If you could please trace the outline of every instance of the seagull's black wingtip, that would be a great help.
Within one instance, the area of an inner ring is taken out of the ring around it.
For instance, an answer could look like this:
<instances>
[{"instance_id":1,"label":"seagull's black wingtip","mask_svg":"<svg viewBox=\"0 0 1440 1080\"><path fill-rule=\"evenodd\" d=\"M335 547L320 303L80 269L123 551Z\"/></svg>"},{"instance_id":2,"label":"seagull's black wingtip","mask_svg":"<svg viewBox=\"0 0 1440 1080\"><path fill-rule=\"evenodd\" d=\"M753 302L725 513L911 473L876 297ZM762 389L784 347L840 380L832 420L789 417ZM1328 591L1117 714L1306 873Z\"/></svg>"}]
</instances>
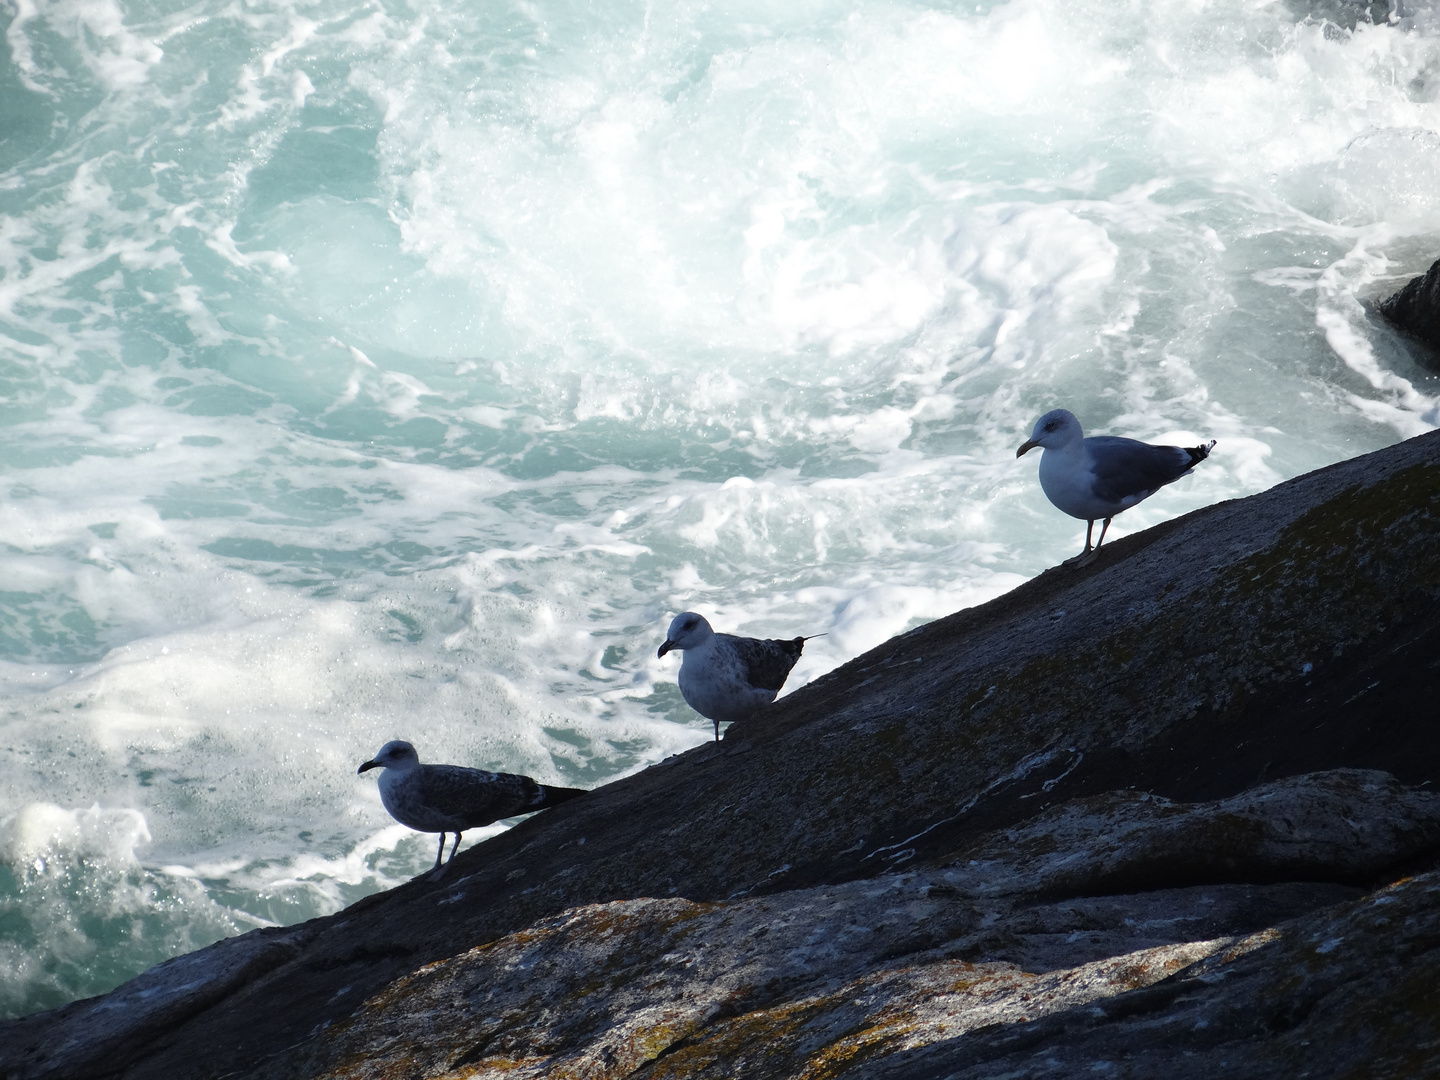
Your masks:
<instances>
[{"instance_id":1,"label":"seagull's black wingtip","mask_svg":"<svg viewBox=\"0 0 1440 1080\"><path fill-rule=\"evenodd\" d=\"M1208 444L1204 444L1196 447L1184 448L1185 452L1190 455L1190 459L1189 465L1192 467L1207 459L1217 442L1216 440L1211 440Z\"/></svg>"}]
</instances>

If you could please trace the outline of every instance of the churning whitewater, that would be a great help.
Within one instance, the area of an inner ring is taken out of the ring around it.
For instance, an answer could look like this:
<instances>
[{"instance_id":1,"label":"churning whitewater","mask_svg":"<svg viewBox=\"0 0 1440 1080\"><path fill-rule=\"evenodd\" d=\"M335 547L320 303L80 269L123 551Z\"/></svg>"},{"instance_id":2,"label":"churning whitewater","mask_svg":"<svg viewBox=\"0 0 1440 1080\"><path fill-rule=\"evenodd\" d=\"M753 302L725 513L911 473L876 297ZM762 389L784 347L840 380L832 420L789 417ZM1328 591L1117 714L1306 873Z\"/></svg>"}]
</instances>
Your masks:
<instances>
[{"instance_id":1,"label":"churning whitewater","mask_svg":"<svg viewBox=\"0 0 1440 1080\"><path fill-rule=\"evenodd\" d=\"M430 867L434 840L393 822L354 765L390 739L407 739L446 762L588 788L710 738L657 649L674 614L691 609L745 637L813 635L786 692L906 628L997 595L1080 549L1084 524L1055 511L1014 449L1043 412L1068 407L1089 433L1183 446L1219 440L1207 466L1117 518L1111 538L1440 424L1437 378L1365 308L1440 255L1440 19L1433 4L1355 6L1335 0L1010 0L1004 3L532 3L0 0L0 694L0 1013L13 1016L104 991L159 960L249 928L326 913Z\"/></svg>"}]
</instances>

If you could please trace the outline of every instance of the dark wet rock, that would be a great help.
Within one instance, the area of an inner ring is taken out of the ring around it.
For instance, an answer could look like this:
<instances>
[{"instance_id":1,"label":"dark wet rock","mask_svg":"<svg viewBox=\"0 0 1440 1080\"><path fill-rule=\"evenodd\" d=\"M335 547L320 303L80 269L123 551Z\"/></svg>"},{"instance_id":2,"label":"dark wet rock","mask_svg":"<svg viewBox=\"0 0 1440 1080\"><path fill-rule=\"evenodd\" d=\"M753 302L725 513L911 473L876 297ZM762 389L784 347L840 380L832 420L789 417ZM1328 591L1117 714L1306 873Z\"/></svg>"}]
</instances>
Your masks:
<instances>
[{"instance_id":1,"label":"dark wet rock","mask_svg":"<svg viewBox=\"0 0 1440 1080\"><path fill-rule=\"evenodd\" d=\"M640 1077L1081 1075L1108 1061L1117 1075L1412 1075L1437 1041L1440 742L1434 712L1440 673L1440 433L1433 433L1117 541L1086 569L1051 571L993 602L926 625L856 659L708 744L541 815L459 856L447 881L411 883L300 927L234 938L158 968L107 996L0 1026L0 1074L9 1077Z\"/></svg>"},{"instance_id":2,"label":"dark wet rock","mask_svg":"<svg viewBox=\"0 0 1440 1080\"><path fill-rule=\"evenodd\" d=\"M994 1077L1061 1078L1088 1075L1206 1080L1218 1076L1271 1080L1275 1077L1433 1077L1440 1052L1440 872L1402 880L1359 899L1288 922L1212 953L1199 963L1136 993L1116 996L1092 1008L1051 1014L1030 1025L1008 1025L885 1059L850 1074L872 1080L977 1080Z\"/></svg>"},{"instance_id":3,"label":"dark wet rock","mask_svg":"<svg viewBox=\"0 0 1440 1080\"><path fill-rule=\"evenodd\" d=\"M1367 883L1418 853L1440 852L1440 795L1406 788L1386 773L1337 769L1260 785L1228 799L1205 803L1181 803L1129 789L1078 800L1036 816L1020 826L999 831L960 856L969 874L985 880L969 887L979 893L1023 893L1036 896L1112 894L1167 885L1304 881Z\"/></svg>"},{"instance_id":4,"label":"dark wet rock","mask_svg":"<svg viewBox=\"0 0 1440 1080\"><path fill-rule=\"evenodd\" d=\"M1414 278L1401 289L1377 305L1377 310L1393 325L1411 335L1440 353L1440 260L1437 260L1424 275Z\"/></svg>"},{"instance_id":5,"label":"dark wet rock","mask_svg":"<svg viewBox=\"0 0 1440 1080\"><path fill-rule=\"evenodd\" d=\"M100 1075L111 1061L124 1062L146 1055L155 1033L179 1027L266 972L294 958L313 935L314 922L296 927L262 929L165 961L104 996L77 1002L40 1015L38 1025L27 1019L0 1026L14 1038L33 1040L22 1047L12 1043L0 1050L0 1077L28 1075L27 1059L55 1063L42 1069L42 1074L84 1076L88 1068Z\"/></svg>"},{"instance_id":6,"label":"dark wet rock","mask_svg":"<svg viewBox=\"0 0 1440 1080\"><path fill-rule=\"evenodd\" d=\"M1286 0L1286 4L1296 21L1309 21L1323 24L1327 39L1343 40L1359 27L1369 25L1392 28L1398 32L1408 32L1416 28L1417 17L1424 19L1425 4L1416 0Z\"/></svg>"},{"instance_id":7,"label":"dark wet rock","mask_svg":"<svg viewBox=\"0 0 1440 1080\"><path fill-rule=\"evenodd\" d=\"M1312 20L1326 24L1327 37L1332 36L1329 31L1334 27L1336 37L1347 36L1338 31L1352 31L1359 25L1400 25L1414 16L1414 0L1287 0L1287 5L1297 20Z\"/></svg>"}]
</instances>

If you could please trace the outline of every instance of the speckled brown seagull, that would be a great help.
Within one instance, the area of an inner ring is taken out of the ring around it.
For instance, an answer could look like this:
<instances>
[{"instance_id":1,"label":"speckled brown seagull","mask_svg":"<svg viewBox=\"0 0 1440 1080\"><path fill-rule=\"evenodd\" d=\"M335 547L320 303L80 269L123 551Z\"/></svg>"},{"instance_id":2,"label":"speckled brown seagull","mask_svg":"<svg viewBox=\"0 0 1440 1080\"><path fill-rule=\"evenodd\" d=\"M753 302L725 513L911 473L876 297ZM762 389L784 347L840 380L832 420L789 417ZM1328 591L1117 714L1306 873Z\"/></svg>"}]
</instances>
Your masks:
<instances>
[{"instance_id":1,"label":"speckled brown seagull","mask_svg":"<svg viewBox=\"0 0 1440 1080\"><path fill-rule=\"evenodd\" d=\"M744 719L774 700L802 653L807 636L790 639L759 639L714 632L705 617L691 611L676 615L657 654L663 658L671 649L684 652L678 678L679 687L686 702L698 713L714 722L715 740L719 741L719 724Z\"/></svg>"},{"instance_id":2,"label":"speckled brown seagull","mask_svg":"<svg viewBox=\"0 0 1440 1080\"><path fill-rule=\"evenodd\" d=\"M422 764L414 747L408 742L397 740L386 743L374 758L359 765L358 774L374 768L383 768L378 785L384 808L400 823L421 832L439 832L440 840L436 863L429 877L437 881L449 866L442 867L446 833L454 833L452 861L463 831L500 820L541 810L586 793L582 790L542 785L527 776L442 764Z\"/></svg>"}]
</instances>

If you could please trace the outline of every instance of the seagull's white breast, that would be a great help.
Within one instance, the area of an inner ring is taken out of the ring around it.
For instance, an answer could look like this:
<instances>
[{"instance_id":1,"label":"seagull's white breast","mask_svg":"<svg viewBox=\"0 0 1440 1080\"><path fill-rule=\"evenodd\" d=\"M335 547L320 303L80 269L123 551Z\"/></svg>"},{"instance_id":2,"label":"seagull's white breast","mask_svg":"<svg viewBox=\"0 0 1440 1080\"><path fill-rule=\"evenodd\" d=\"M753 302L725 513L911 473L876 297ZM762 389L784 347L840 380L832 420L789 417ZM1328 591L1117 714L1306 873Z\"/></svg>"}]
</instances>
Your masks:
<instances>
[{"instance_id":1,"label":"seagull's white breast","mask_svg":"<svg viewBox=\"0 0 1440 1080\"><path fill-rule=\"evenodd\" d=\"M749 685L744 665L733 649L727 648L723 638L717 635L700 646L683 651L678 681L682 695L691 708L708 719L727 722L743 719L759 708L773 701L777 692Z\"/></svg>"},{"instance_id":2,"label":"seagull's white breast","mask_svg":"<svg viewBox=\"0 0 1440 1080\"><path fill-rule=\"evenodd\" d=\"M1095 478L1090 461L1081 444L1077 442L1061 449L1045 448L1042 453L1038 474L1042 489L1050 502L1064 513L1083 520L1093 520L1113 515L1126 507L1096 497L1094 493Z\"/></svg>"}]
</instances>

